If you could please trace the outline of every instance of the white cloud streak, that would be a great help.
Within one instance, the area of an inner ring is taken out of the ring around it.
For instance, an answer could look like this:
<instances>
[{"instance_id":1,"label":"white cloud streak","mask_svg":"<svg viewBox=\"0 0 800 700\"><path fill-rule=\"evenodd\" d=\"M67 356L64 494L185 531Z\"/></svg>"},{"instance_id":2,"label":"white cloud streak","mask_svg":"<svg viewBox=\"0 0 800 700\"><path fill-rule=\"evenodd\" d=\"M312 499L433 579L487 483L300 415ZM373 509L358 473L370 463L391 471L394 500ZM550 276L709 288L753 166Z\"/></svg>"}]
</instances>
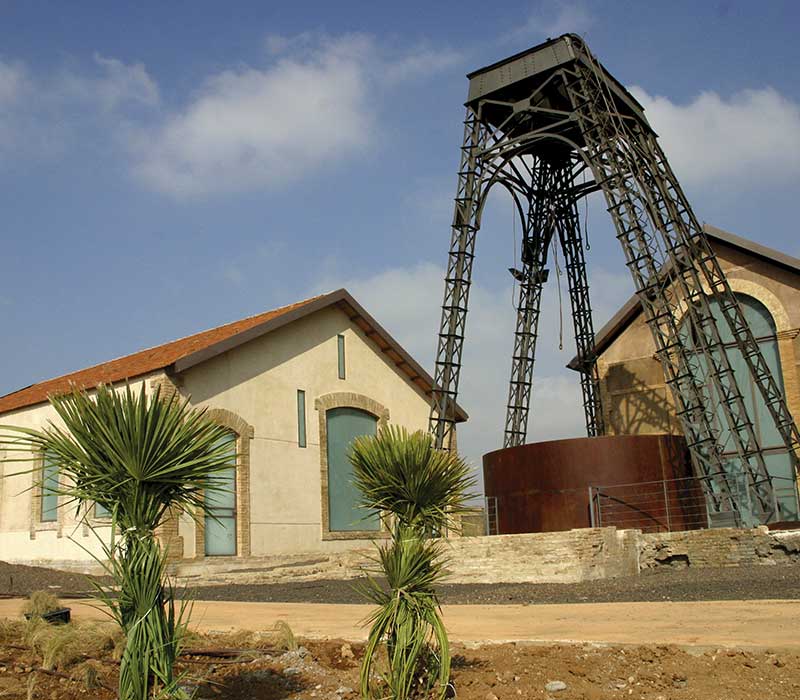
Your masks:
<instances>
[{"instance_id":1,"label":"white cloud streak","mask_svg":"<svg viewBox=\"0 0 800 700\"><path fill-rule=\"evenodd\" d=\"M532 43L540 42L547 38L554 38L565 33L574 33L581 34L587 31L595 22L594 16L588 10L583 3L555 1L555 2L539 3L538 7L528 17L526 21L509 32L503 37L503 41L512 41L526 40Z\"/></svg>"},{"instance_id":2,"label":"white cloud streak","mask_svg":"<svg viewBox=\"0 0 800 700\"><path fill-rule=\"evenodd\" d=\"M6 109L19 98L25 87L26 83L26 72L24 66L19 63L7 63L0 60L0 108Z\"/></svg>"},{"instance_id":3,"label":"white cloud streak","mask_svg":"<svg viewBox=\"0 0 800 700\"><path fill-rule=\"evenodd\" d=\"M375 142L380 91L405 81L446 70L461 59L456 51L423 47L398 55L389 55L369 36L355 34L334 38L307 32L294 37L268 36L264 45L272 60L264 67L247 67L210 76L184 110L169 115L158 129L142 131L133 142L133 151L138 155L137 174L148 187L176 197L283 187L333 164L362 153Z\"/></svg>"},{"instance_id":4,"label":"white cloud streak","mask_svg":"<svg viewBox=\"0 0 800 700\"><path fill-rule=\"evenodd\" d=\"M142 156L135 170L145 183L158 191L177 196L278 186L293 182L315 168L363 149L370 141L375 124L368 105L363 67L358 59L360 47L348 42L334 42L309 58L285 57L266 69L247 68L227 71L210 77L186 109L170 116L154 133L144 131L137 140L135 150Z\"/></svg>"},{"instance_id":5,"label":"white cloud streak","mask_svg":"<svg viewBox=\"0 0 800 700\"><path fill-rule=\"evenodd\" d=\"M126 64L116 58L108 58L96 53L92 57L97 70L95 75L80 74L73 72L64 73L57 88L65 98L97 103L103 111L110 112L129 104L136 104L152 107L158 106L160 100L159 89L154 79L150 76L142 63Z\"/></svg>"},{"instance_id":6,"label":"white cloud streak","mask_svg":"<svg viewBox=\"0 0 800 700\"><path fill-rule=\"evenodd\" d=\"M24 157L45 158L60 155L76 140L76 132L83 128L93 128L93 141L103 134L111 136L120 125L130 107L143 107L150 110L158 107L160 100L157 86L142 64L126 64L117 59L105 57L95 54L91 70L66 69L57 70L47 75L36 74L23 63L0 63L0 152L7 158L12 154Z\"/></svg>"},{"instance_id":7,"label":"white cloud streak","mask_svg":"<svg viewBox=\"0 0 800 700\"><path fill-rule=\"evenodd\" d=\"M743 90L726 98L713 91L705 91L687 104L678 104L663 96L652 96L638 86L630 90L645 108L648 119L658 134L668 158L680 180L691 185L741 186L754 187L759 183L779 180L800 173L800 105L771 88Z\"/></svg>"}]
</instances>

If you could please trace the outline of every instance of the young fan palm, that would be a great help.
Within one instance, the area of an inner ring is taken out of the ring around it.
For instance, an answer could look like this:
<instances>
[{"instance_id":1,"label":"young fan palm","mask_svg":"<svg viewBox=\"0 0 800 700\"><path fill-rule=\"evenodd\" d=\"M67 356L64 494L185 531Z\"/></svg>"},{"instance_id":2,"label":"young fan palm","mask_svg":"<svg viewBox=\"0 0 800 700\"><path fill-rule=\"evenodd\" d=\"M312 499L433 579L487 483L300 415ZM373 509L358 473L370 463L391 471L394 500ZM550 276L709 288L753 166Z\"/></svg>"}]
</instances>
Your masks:
<instances>
[{"instance_id":1,"label":"young fan palm","mask_svg":"<svg viewBox=\"0 0 800 700\"><path fill-rule=\"evenodd\" d=\"M350 458L354 468L354 482L360 490L362 507L379 511L392 537L387 545L378 547L380 572L387 580L388 590L371 577L363 588L365 595L379 606L368 620L372 623L360 676L361 693L365 700L376 695L372 681L380 644L385 641L389 671L382 677L387 689L381 695L397 700L428 696L433 693L440 698L446 693L450 672L449 642L441 617L435 587L443 574L443 545L435 537L451 526L453 516L463 511L469 490L474 484L468 465L457 454L435 450L430 435L420 432L410 434L403 428L386 427L375 436L365 436L354 441Z\"/></svg>"},{"instance_id":2,"label":"young fan palm","mask_svg":"<svg viewBox=\"0 0 800 700\"><path fill-rule=\"evenodd\" d=\"M180 696L173 666L188 619L186 604L176 602L173 589L166 576L166 555L156 539L156 530L169 512L183 510L196 514L205 512L204 492L218 487L214 475L230 466L230 450L226 430L176 396L162 397L159 391L148 397L143 387L137 395L129 386L120 392L101 385L93 396L79 390L50 400L64 427L51 423L41 430L4 426L4 447L8 453L23 453L8 461L29 461L31 453L45 455L58 468L61 500L77 506L99 504L112 514L112 542L103 545L107 571L113 577L116 591L99 589L99 595L126 636L126 645L120 663L119 700L142 700Z\"/></svg>"}]
</instances>

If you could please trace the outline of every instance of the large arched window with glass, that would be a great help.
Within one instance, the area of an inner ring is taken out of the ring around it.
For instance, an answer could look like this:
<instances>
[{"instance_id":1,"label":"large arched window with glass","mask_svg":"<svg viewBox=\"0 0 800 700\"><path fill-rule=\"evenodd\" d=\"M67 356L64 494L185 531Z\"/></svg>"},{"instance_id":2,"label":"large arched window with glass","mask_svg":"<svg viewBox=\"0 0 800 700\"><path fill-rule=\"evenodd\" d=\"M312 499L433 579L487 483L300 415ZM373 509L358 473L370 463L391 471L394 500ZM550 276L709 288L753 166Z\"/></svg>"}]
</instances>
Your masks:
<instances>
[{"instance_id":1,"label":"large arched window with glass","mask_svg":"<svg viewBox=\"0 0 800 700\"><path fill-rule=\"evenodd\" d=\"M377 417L365 411L350 407L340 407L327 410L325 418L327 425L327 459L329 530L333 532L376 531L380 530L380 523L377 513L370 513L359 507L360 495L353 482L353 469L348 457L352 442L357 437L376 434L378 421Z\"/></svg>"},{"instance_id":2,"label":"large arched window with glass","mask_svg":"<svg viewBox=\"0 0 800 700\"><path fill-rule=\"evenodd\" d=\"M229 456L229 467L214 475L214 488L207 489L204 496L207 510L204 521L204 553L208 556L232 556L237 554L237 503L236 480L236 434L230 431L221 440Z\"/></svg>"},{"instance_id":3,"label":"large arched window with glass","mask_svg":"<svg viewBox=\"0 0 800 700\"><path fill-rule=\"evenodd\" d=\"M744 357L735 342L729 327L722 314L717 300L712 298L709 303L728 357L740 388L759 443L765 454L765 463L772 478L777 497L779 512L777 520L798 520L797 492L792 461L759 390L753 381ZM779 388L785 393L775 323L768 309L758 300L748 295L736 293L736 295L748 324ZM734 449L730 431L721 409L714 418L725 450L723 454L732 474L740 473L741 467L738 456ZM699 370L707 377L708 373L702 361ZM713 391L706 381L707 391Z\"/></svg>"}]
</instances>

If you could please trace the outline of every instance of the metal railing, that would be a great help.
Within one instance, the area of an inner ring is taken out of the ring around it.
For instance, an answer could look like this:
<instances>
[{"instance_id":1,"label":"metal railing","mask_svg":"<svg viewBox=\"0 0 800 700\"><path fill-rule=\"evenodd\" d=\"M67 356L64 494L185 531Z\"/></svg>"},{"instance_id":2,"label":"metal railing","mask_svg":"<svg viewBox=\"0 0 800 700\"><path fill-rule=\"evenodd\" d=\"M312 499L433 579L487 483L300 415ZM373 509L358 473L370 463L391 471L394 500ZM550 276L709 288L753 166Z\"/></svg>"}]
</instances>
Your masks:
<instances>
[{"instance_id":1,"label":"metal railing","mask_svg":"<svg viewBox=\"0 0 800 700\"><path fill-rule=\"evenodd\" d=\"M647 532L677 531L719 527L751 527L758 524L777 521L798 519L798 503L796 486L793 479L773 477L777 508L768 512L759 509L753 500L744 475L727 477L731 488L736 491L736 502L741 504L738 510L719 511L711 504L701 479L694 477L606 486L589 486L590 523L594 527L614 526L620 529L637 529Z\"/></svg>"},{"instance_id":2,"label":"metal railing","mask_svg":"<svg viewBox=\"0 0 800 700\"><path fill-rule=\"evenodd\" d=\"M486 522L486 529L485 531L487 535L494 535L499 534L498 511L498 501L497 497L487 496L485 499L485 506L484 510Z\"/></svg>"}]
</instances>

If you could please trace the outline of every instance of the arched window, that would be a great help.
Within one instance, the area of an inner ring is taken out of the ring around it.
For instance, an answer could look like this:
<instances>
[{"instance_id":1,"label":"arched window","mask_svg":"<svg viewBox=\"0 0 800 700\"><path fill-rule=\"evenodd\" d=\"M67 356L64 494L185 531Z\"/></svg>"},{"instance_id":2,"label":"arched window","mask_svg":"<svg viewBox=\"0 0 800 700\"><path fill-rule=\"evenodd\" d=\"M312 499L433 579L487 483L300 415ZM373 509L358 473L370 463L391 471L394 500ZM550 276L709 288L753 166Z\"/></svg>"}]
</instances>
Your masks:
<instances>
[{"instance_id":1,"label":"arched window","mask_svg":"<svg viewBox=\"0 0 800 700\"><path fill-rule=\"evenodd\" d=\"M798 520L797 492L794 482L794 470L790 456L777 429L758 388L753 381L743 354L734 341L732 333L723 315L717 300L712 298L709 303L728 357L744 399L748 413L754 425L756 436L764 453L767 469L773 478L780 512L777 520ZM771 373L781 391L785 393L775 323L769 311L761 302L750 296L737 293L736 296L749 326L769 367ZM724 447L723 456L733 472L739 471L741 467L725 417L720 408L714 419ZM700 361L699 366L703 375L709 376L704 362Z\"/></svg>"},{"instance_id":2,"label":"arched window","mask_svg":"<svg viewBox=\"0 0 800 700\"><path fill-rule=\"evenodd\" d=\"M376 434L378 418L370 413L356 408L348 407L330 408L326 411L327 433L327 457L329 529L333 532L363 531L379 531L380 523L377 513L370 513L359 507L359 493L353 482L353 470L348 458L351 443L356 437Z\"/></svg>"},{"instance_id":3,"label":"arched window","mask_svg":"<svg viewBox=\"0 0 800 700\"><path fill-rule=\"evenodd\" d=\"M236 477L236 434L231 431L219 442L228 450L230 466L214 476L215 488L206 490L204 498L208 511L205 516L204 529L204 550L206 555L237 555L237 500Z\"/></svg>"}]
</instances>

